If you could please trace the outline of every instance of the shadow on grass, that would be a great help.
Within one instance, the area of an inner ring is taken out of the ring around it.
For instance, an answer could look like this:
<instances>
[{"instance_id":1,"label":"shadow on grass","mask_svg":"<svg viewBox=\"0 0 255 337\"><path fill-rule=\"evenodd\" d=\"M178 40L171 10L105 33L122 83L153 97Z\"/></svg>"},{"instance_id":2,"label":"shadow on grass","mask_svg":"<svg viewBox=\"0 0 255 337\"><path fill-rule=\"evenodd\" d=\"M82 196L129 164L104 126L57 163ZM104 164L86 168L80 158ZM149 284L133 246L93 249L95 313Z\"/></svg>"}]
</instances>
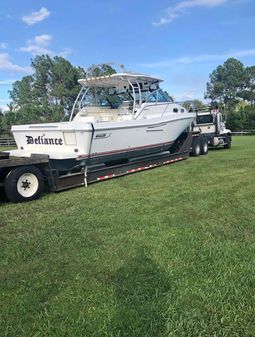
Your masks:
<instances>
[{"instance_id":1,"label":"shadow on grass","mask_svg":"<svg viewBox=\"0 0 255 337\"><path fill-rule=\"evenodd\" d=\"M166 297L170 289L169 281L165 273L153 260L145 248L141 248L137 250L136 255L127 262L123 267L119 269L115 277L114 281L116 296L116 313L110 324L108 336L126 336L130 337L149 336L160 337L166 330Z\"/></svg>"},{"instance_id":2,"label":"shadow on grass","mask_svg":"<svg viewBox=\"0 0 255 337\"><path fill-rule=\"evenodd\" d=\"M3 203L4 204L12 203L7 197L4 190L4 187L0 187L0 207ZM41 199L51 193L55 193L53 192L52 192L47 184L45 183L44 189L43 193L35 200ZM31 201L22 201L25 203L29 202L32 203L33 201L33 200ZM77 186L76 188L78 188ZM19 203L21 203L20 201Z\"/></svg>"},{"instance_id":3,"label":"shadow on grass","mask_svg":"<svg viewBox=\"0 0 255 337\"><path fill-rule=\"evenodd\" d=\"M8 200L5 194L4 189L3 187L0 187L0 206L3 202L4 203L8 202Z\"/></svg>"},{"instance_id":4,"label":"shadow on grass","mask_svg":"<svg viewBox=\"0 0 255 337\"><path fill-rule=\"evenodd\" d=\"M219 146L217 147L209 147L209 151L222 151L220 150L225 151L232 149L230 147L229 149L222 147L224 146Z\"/></svg>"}]
</instances>

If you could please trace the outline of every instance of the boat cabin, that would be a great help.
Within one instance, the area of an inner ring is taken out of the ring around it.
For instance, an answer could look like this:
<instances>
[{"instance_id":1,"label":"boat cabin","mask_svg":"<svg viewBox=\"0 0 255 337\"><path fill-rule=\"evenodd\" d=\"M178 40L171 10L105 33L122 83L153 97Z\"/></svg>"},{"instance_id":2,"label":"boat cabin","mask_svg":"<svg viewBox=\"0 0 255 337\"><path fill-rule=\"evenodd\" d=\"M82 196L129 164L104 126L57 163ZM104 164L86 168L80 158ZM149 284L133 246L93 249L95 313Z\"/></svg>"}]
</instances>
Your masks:
<instances>
[{"instance_id":1,"label":"boat cabin","mask_svg":"<svg viewBox=\"0 0 255 337\"><path fill-rule=\"evenodd\" d=\"M146 118L159 117L166 113L170 113L187 112L184 108L174 103L167 93L160 89L159 84L162 80L154 77L135 73L124 72L122 73L115 73L111 75L103 76L88 77L85 79L80 79L79 83L83 85L74 105L71 115L70 120L89 122L99 122L116 121Z\"/></svg>"}]
</instances>

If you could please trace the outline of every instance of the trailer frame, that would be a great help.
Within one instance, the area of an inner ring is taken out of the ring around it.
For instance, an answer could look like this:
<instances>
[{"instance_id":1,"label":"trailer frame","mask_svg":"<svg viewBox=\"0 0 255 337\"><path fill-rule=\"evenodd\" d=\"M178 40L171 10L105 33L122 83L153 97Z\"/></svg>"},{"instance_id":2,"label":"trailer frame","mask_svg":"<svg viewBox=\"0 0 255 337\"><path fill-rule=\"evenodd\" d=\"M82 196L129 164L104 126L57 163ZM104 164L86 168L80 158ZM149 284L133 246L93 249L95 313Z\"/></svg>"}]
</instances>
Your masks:
<instances>
[{"instance_id":1,"label":"trailer frame","mask_svg":"<svg viewBox=\"0 0 255 337\"><path fill-rule=\"evenodd\" d=\"M76 187L85 186L89 184L143 171L170 164L187 159L190 153L194 155L207 154L208 151L196 153L194 146L198 143L201 149L207 143L204 137L198 132L187 130L180 135L171 147L170 151L166 151L156 154L143 156L95 165L85 164L84 159L77 157L73 162L71 169L67 169L71 164L65 160L61 160L57 166L54 160L50 159L48 155L32 154L31 157L25 157L17 158L9 156L8 152L0 152L0 187L3 187L6 195L10 201L15 202L29 201L38 198L42 192L44 186L40 186L40 193L27 197L26 194L30 187L29 182L29 174L36 176L38 180L38 184L44 185L46 182L51 192L58 192ZM22 186L25 196L17 192ZM17 185L21 178L21 186ZM19 177L20 174L25 179Z\"/></svg>"}]
</instances>

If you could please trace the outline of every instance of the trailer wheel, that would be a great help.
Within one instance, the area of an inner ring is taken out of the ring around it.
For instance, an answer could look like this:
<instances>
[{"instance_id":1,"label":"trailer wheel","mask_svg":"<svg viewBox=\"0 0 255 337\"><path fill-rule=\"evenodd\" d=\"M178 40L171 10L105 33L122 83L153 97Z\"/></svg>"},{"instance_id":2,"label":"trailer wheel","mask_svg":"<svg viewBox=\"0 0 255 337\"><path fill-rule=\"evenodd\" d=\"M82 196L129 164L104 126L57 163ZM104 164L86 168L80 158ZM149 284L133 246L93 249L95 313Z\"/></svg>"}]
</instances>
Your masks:
<instances>
[{"instance_id":1,"label":"trailer wheel","mask_svg":"<svg viewBox=\"0 0 255 337\"><path fill-rule=\"evenodd\" d=\"M15 203L20 202L35 200L40 196L43 191L44 187L44 182L43 177L41 171L37 167L33 166L22 166L14 169L10 171L5 180L4 189L5 187L5 193L7 197L10 201Z\"/></svg>"},{"instance_id":2,"label":"trailer wheel","mask_svg":"<svg viewBox=\"0 0 255 337\"><path fill-rule=\"evenodd\" d=\"M226 145L225 143L224 148L228 149L231 148L231 138L232 137L228 136L226 138Z\"/></svg>"},{"instance_id":3,"label":"trailer wheel","mask_svg":"<svg viewBox=\"0 0 255 337\"><path fill-rule=\"evenodd\" d=\"M202 139L201 142L201 155L207 155L208 151L208 141L206 139Z\"/></svg>"},{"instance_id":4,"label":"trailer wheel","mask_svg":"<svg viewBox=\"0 0 255 337\"><path fill-rule=\"evenodd\" d=\"M201 153L201 148L200 139L198 138L194 138L193 140L191 153L193 157L194 156L199 156Z\"/></svg>"}]
</instances>

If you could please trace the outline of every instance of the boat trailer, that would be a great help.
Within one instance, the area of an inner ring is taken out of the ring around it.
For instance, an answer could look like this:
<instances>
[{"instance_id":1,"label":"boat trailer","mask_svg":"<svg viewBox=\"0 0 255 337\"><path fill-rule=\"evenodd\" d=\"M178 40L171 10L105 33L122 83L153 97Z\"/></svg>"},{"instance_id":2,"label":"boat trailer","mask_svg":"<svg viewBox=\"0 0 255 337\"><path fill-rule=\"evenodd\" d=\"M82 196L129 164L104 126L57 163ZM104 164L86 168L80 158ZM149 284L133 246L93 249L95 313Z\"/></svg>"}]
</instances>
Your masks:
<instances>
[{"instance_id":1,"label":"boat trailer","mask_svg":"<svg viewBox=\"0 0 255 337\"><path fill-rule=\"evenodd\" d=\"M202 149L206 142L200 134L189 131L185 131L180 135L171 147L169 151L165 151L157 154L142 156L125 160L95 165L90 165L89 160L85 166L83 159L77 158L76 165L67 170L65 164L65 160L60 160L57 169L53 161L47 155L33 154L29 157L16 158L9 156L8 152L0 152L0 191L5 193L8 199L13 202L20 202L33 200L38 198L43 193L45 182L51 191L58 192L80 186L87 186L92 183L98 182L142 171L152 169L157 167L174 163L188 158L191 152L196 155L193 149L198 143Z\"/></svg>"}]
</instances>

